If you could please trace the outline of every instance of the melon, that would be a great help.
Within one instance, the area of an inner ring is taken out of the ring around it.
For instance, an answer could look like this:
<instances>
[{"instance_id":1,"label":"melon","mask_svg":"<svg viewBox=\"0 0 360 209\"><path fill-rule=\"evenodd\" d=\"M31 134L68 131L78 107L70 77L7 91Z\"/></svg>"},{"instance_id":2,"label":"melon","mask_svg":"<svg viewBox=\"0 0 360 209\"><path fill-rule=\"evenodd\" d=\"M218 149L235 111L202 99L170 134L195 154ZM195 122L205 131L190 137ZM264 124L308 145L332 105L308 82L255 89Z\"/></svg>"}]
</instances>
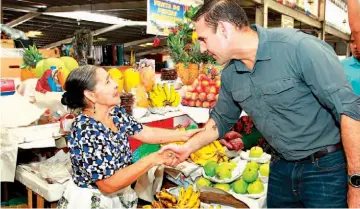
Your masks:
<instances>
[{"instance_id":1,"label":"melon","mask_svg":"<svg viewBox=\"0 0 360 209\"><path fill-rule=\"evenodd\" d=\"M45 61L46 60L42 60L40 61L36 64L36 68L34 72L37 78L43 77L42 76L45 71L43 67L43 65Z\"/></svg>"},{"instance_id":2,"label":"melon","mask_svg":"<svg viewBox=\"0 0 360 209\"><path fill-rule=\"evenodd\" d=\"M118 85L118 91L121 92L123 91L124 85L124 78L123 74L120 70L116 68L111 68L113 69L108 70L108 72L110 76Z\"/></svg>"},{"instance_id":3,"label":"melon","mask_svg":"<svg viewBox=\"0 0 360 209\"><path fill-rule=\"evenodd\" d=\"M124 90L128 93L130 93L131 89L134 88L136 88L139 84L140 86L140 76L139 72L136 69L130 68L124 72Z\"/></svg>"},{"instance_id":4,"label":"melon","mask_svg":"<svg viewBox=\"0 0 360 209\"><path fill-rule=\"evenodd\" d=\"M79 65L77 61L73 58L68 56L62 56L64 57L60 57L60 61L61 59L65 65L65 66L69 72L70 72L79 67Z\"/></svg>"}]
</instances>

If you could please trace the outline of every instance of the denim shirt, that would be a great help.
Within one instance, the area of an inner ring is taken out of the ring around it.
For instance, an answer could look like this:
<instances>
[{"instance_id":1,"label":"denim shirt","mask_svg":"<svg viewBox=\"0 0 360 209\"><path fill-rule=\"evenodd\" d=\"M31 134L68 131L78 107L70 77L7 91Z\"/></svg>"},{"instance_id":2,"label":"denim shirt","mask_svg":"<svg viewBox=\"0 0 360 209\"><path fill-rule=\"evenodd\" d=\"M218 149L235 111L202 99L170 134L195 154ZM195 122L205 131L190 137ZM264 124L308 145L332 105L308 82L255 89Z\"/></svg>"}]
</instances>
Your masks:
<instances>
[{"instance_id":1,"label":"denim shirt","mask_svg":"<svg viewBox=\"0 0 360 209\"><path fill-rule=\"evenodd\" d=\"M252 117L255 125L269 143L273 147L287 160L297 160L308 156L330 145L340 142L340 115L343 114L360 121L360 97L355 95L348 82L337 56L332 48L324 42L314 37L294 29L266 29L253 24L251 28L257 31L259 38L259 43L254 68L250 71L240 60L232 60L223 71L221 77L221 87L218 102L209 116L217 123L220 139L236 123L242 110Z\"/></svg>"}]
</instances>

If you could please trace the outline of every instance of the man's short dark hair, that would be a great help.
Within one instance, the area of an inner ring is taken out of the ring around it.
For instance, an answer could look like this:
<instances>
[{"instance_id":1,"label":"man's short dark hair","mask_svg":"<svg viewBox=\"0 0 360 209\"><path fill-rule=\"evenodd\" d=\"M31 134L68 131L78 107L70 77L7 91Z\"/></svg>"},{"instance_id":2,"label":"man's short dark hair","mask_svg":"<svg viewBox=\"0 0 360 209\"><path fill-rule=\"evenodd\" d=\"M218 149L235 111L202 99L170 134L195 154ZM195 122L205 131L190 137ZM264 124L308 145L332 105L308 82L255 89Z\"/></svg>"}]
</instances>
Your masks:
<instances>
[{"instance_id":1,"label":"man's short dark hair","mask_svg":"<svg viewBox=\"0 0 360 209\"><path fill-rule=\"evenodd\" d=\"M240 0L205 0L203 5L194 16L191 21L198 21L201 17L205 17L205 22L211 26L216 29L219 21L225 21L229 22L233 24L240 29L244 27L249 25L249 21L247 16L244 10L240 5Z\"/></svg>"}]
</instances>

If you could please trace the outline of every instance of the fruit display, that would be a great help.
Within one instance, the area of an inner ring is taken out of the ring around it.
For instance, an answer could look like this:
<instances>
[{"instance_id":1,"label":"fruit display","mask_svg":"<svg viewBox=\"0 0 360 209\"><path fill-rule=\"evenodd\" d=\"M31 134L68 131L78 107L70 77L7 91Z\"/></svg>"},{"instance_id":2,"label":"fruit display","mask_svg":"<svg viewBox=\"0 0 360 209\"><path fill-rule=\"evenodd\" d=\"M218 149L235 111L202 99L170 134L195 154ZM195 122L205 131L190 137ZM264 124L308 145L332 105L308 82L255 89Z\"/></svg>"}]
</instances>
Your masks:
<instances>
[{"instance_id":1,"label":"fruit display","mask_svg":"<svg viewBox=\"0 0 360 209\"><path fill-rule=\"evenodd\" d=\"M149 103L147 94L144 86L140 85L136 88L136 106L138 107L147 108L149 107Z\"/></svg>"},{"instance_id":2,"label":"fruit display","mask_svg":"<svg viewBox=\"0 0 360 209\"><path fill-rule=\"evenodd\" d=\"M142 85L145 87L146 92L150 92L155 84L156 79L155 78L155 61L153 60L145 59L141 59L139 65L140 80Z\"/></svg>"},{"instance_id":3,"label":"fruit display","mask_svg":"<svg viewBox=\"0 0 360 209\"><path fill-rule=\"evenodd\" d=\"M157 201L153 201L150 205L146 205L142 207L145 208L199 208L200 206L200 192L199 190L195 191L193 190L193 186L191 185L185 190L184 187L180 187L179 197L177 198L173 195L168 192L164 189L158 193L156 195Z\"/></svg>"},{"instance_id":4,"label":"fruit display","mask_svg":"<svg viewBox=\"0 0 360 209\"><path fill-rule=\"evenodd\" d=\"M232 190L237 194L259 194L263 192L264 190L264 185L260 179L259 178L258 171L259 173L259 167L263 166L264 165L259 166L256 162L252 161L248 162L244 171L241 178L232 183Z\"/></svg>"},{"instance_id":5,"label":"fruit display","mask_svg":"<svg viewBox=\"0 0 360 209\"><path fill-rule=\"evenodd\" d=\"M220 78L218 75L213 77L214 76L204 74L200 74L199 78L194 80L193 84L186 87L187 88L183 99L182 100L182 105L187 106L194 107L213 108L215 105L218 98L219 91L221 83Z\"/></svg>"},{"instance_id":6,"label":"fruit display","mask_svg":"<svg viewBox=\"0 0 360 209\"><path fill-rule=\"evenodd\" d=\"M159 108L167 106L170 106L175 107L179 106L180 102L181 99L179 94L175 89L173 85L168 86L170 85L165 84L161 85L162 84L156 84L158 85L154 85L152 90L148 93L149 97L150 104L152 107Z\"/></svg>"},{"instance_id":7,"label":"fruit display","mask_svg":"<svg viewBox=\"0 0 360 209\"><path fill-rule=\"evenodd\" d=\"M215 177L221 180L227 179L231 179L233 170L237 167L237 165L236 163L232 161L220 163L219 164L213 161L210 161L204 165L204 171L207 176L211 177Z\"/></svg>"},{"instance_id":8,"label":"fruit display","mask_svg":"<svg viewBox=\"0 0 360 209\"><path fill-rule=\"evenodd\" d=\"M262 164L259 168L259 171L260 175L267 177L269 177L270 170L270 166L269 163L264 163L266 164Z\"/></svg>"},{"instance_id":9,"label":"fruit display","mask_svg":"<svg viewBox=\"0 0 360 209\"><path fill-rule=\"evenodd\" d=\"M191 153L190 156L191 160L195 163L203 166L210 161L213 161L217 163L224 162L228 162L228 159L225 153L225 149L224 148L217 140L206 146L203 147L195 152Z\"/></svg>"},{"instance_id":10,"label":"fruit display","mask_svg":"<svg viewBox=\"0 0 360 209\"><path fill-rule=\"evenodd\" d=\"M220 139L220 143L225 146L226 146L228 150L233 150L238 151L244 148L244 144L241 138L243 136L237 132L233 131L229 131L231 132L226 133L223 139Z\"/></svg>"}]
</instances>

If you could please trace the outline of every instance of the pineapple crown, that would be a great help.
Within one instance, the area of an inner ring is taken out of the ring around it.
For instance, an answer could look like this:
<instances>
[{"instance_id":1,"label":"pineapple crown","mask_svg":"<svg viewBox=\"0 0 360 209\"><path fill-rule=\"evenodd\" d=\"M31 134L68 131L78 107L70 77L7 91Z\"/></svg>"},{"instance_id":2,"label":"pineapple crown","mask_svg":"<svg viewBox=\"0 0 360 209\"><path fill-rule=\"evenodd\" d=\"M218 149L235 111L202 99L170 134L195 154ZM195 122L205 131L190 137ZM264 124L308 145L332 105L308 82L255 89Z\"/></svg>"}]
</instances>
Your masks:
<instances>
[{"instance_id":1,"label":"pineapple crown","mask_svg":"<svg viewBox=\"0 0 360 209\"><path fill-rule=\"evenodd\" d=\"M35 68L37 63L41 60L43 59L42 55L35 45L35 44L32 46L28 46L30 47L24 50L23 58L23 62L24 62L22 66L21 65L21 69L28 68L28 69Z\"/></svg>"}]
</instances>

